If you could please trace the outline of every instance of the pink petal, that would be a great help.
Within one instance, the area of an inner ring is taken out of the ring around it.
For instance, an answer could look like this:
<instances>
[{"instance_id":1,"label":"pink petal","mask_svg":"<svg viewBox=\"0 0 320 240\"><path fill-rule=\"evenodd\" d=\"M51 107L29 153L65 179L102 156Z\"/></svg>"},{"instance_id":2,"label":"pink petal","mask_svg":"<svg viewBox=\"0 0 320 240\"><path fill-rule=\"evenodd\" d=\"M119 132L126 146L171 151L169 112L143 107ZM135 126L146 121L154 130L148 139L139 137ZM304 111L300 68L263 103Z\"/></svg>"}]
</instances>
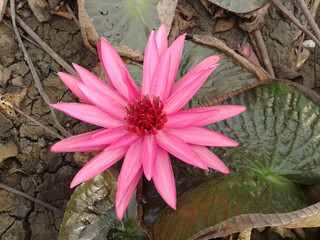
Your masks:
<instances>
[{"instance_id":1,"label":"pink petal","mask_svg":"<svg viewBox=\"0 0 320 240\"><path fill-rule=\"evenodd\" d=\"M130 133L128 133L121 137L116 141L112 144L107 147L108 150L111 150L123 147L126 147L138 141L140 138L137 134L129 132Z\"/></svg>"},{"instance_id":2,"label":"pink petal","mask_svg":"<svg viewBox=\"0 0 320 240\"><path fill-rule=\"evenodd\" d=\"M116 102L123 106L127 106L128 101L116 91L92 73L84 68L74 63L73 62L73 67L75 68L82 80L85 85L90 88L101 92L109 98L113 99Z\"/></svg>"},{"instance_id":3,"label":"pink petal","mask_svg":"<svg viewBox=\"0 0 320 240\"><path fill-rule=\"evenodd\" d=\"M90 140L94 135L104 131L106 129L100 129L98 130L81 134L64 139L58 142L51 147L50 151L53 152L70 152L89 151L94 151L103 150L106 146L108 144L98 144L90 146L83 146L75 148L71 148L70 146L79 142Z\"/></svg>"},{"instance_id":4,"label":"pink petal","mask_svg":"<svg viewBox=\"0 0 320 240\"><path fill-rule=\"evenodd\" d=\"M170 69L171 50L167 50L164 54L160 60L158 65L154 73L152 81L150 86L149 95L152 96L159 96L162 100L166 91L168 78Z\"/></svg>"},{"instance_id":5,"label":"pink petal","mask_svg":"<svg viewBox=\"0 0 320 240\"><path fill-rule=\"evenodd\" d=\"M92 103L102 110L108 113L114 117L123 120L126 115L124 108L124 106L120 104L106 94L105 94L98 90L91 88L90 88L83 84L79 83L78 86L81 90L88 98Z\"/></svg>"},{"instance_id":6,"label":"pink petal","mask_svg":"<svg viewBox=\"0 0 320 240\"><path fill-rule=\"evenodd\" d=\"M141 160L142 160L142 162L144 173L147 179L150 181L152 177L155 166L157 155L157 146L158 148L157 142L154 135L152 134L150 135L148 135L143 138L142 152L143 152Z\"/></svg>"},{"instance_id":7,"label":"pink petal","mask_svg":"<svg viewBox=\"0 0 320 240\"><path fill-rule=\"evenodd\" d=\"M154 73L158 65L159 59L158 51L157 46L156 39L154 33L154 31L152 31L149 38L146 48L145 53L143 67L143 76L142 83L141 94L144 95L148 94L150 92L150 88Z\"/></svg>"},{"instance_id":8,"label":"pink petal","mask_svg":"<svg viewBox=\"0 0 320 240\"><path fill-rule=\"evenodd\" d=\"M88 123L107 128L114 127L123 126L125 122L115 118L109 114L103 111L95 106L86 104L72 103L57 103L55 104L51 104L51 106L71 116L72 117Z\"/></svg>"},{"instance_id":9,"label":"pink petal","mask_svg":"<svg viewBox=\"0 0 320 240\"><path fill-rule=\"evenodd\" d=\"M207 170L207 168L200 158L190 147L187 143L183 141L179 138L163 129L157 133L156 136L157 143L165 150L167 151L181 160L187 163L203 169Z\"/></svg>"},{"instance_id":10,"label":"pink petal","mask_svg":"<svg viewBox=\"0 0 320 240\"><path fill-rule=\"evenodd\" d=\"M89 138L84 139L76 141L73 142L68 145L68 149L79 149L92 147L97 146L102 146L100 145L106 146L110 144L111 144L119 139L127 133L124 126L113 128L108 129L104 129L94 134Z\"/></svg>"},{"instance_id":11,"label":"pink petal","mask_svg":"<svg viewBox=\"0 0 320 240\"><path fill-rule=\"evenodd\" d=\"M171 53L171 60L170 69L169 73L167 86L165 95L164 96L163 101L167 99L169 96L171 92L176 76L180 61L182 52L183 49L185 36L187 34L183 34L183 35L177 38L172 44L169 49L170 49Z\"/></svg>"},{"instance_id":12,"label":"pink petal","mask_svg":"<svg viewBox=\"0 0 320 240\"><path fill-rule=\"evenodd\" d=\"M191 84L193 84L193 80L192 76L197 73L201 73L203 71L209 70L213 71L217 66L217 63L222 57L218 55L214 55L214 56L207 57L207 58L203 60L193 68L177 82L174 86L172 90L172 94L173 93L182 89L183 89Z\"/></svg>"},{"instance_id":13,"label":"pink petal","mask_svg":"<svg viewBox=\"0 0 320 240\"><path fill-rule=\"evenodd\" d=\"M133 194L140 179L142 175L143 171L143 170L141 167L140 169L136 175L131 182L127 190L123 195L121 200L120 200L116 209L117 216L119 220L122 220L124 213L126 209L129 204Z\"/></svg>"},{"instance_id":14,"label":"pink petal","mask_svg":"<svg viewBox=\"0 0 320 240\"><path fill-rule=\"evenodd\" d=\"M209 76L214 69L219 66L215 63L222 58L219 56L213 56L207 58L200 63L183 77L175 84L172 92L168 99L165 103L165 109L168 113L172 113L177 111L181 109L192 97L198 90Z\"/></svg>"},{"instance_id":15,"label":"pink petal","mask_svg":"<svg viewBox=\"0 0 320 240\"><path fill-rule=\"evenodd\" d=\"M168 153L161 148L158 148L157 157L154 173L152 178L156 188L159 193L166 203L172 208L176 210L176 190L174 177Z\"/></svg>"},{"instance_id":16,"label":"pink petal","mask_svg":"<svg viewBox=\"0 0 320 240\"><path fill-rule=\"evenodd\" d=\"M168 44L166 28L165 27L163 23L159 28L156 34L155 39L156 37L156 41L158 52L158 54L160 58L167 49L168 48Z\"/></svg>"},{"instance_id":17,"label":"pink petal","mask_svg":"<svg viewBox=\"0 0 320 240\"><path fill-rule=\"evenodd\" d=\"M189 113L198 113L202 114L206 116L211 113L212 113L210 117L209 115L206 119L201 117L198 122L192 123L194 124L191 125L200 127L208 125L217 122L233 117L241 113L246 110L246 106L230 105L223 105L219 106L214 106L210 107L198 108L185 110L182 112ZM168 123L165 125L167 126L169 122L169 114L168 116Z\"/></svg>"},{"instance_id":18,"label":"pink petal","mask_svg":"<svg viewBox=\"0 0 320 240\"><path fill-rule=\"evenodd\" d=\"M207 148L202 146L196 145L190 145L190 146L200 157L203 162L209 167L216 170L226 174L229 174L230 172L229 170L223 162L213 153Z\"/></svg>"},{"instance_id":19,"label":"pink petal","mask_svg":"<svg viewBox=\"0 0 320 240\"><path fill-rule=\"evenodd\" d=\"M183 141L193 144L209 146L222 147L233 147L238 146L238 143L225 136L222 134L213 131L208 129L198 127L188 126L190 127L180 128L166 128L166 132L167 131L179 138Z\"/></svg>"},{"instance_id":20,"label":"pink petal","mask_svg":"<svg viewBox=\"0 0 320 240\"><path fill-rule=\"evenodd\" d=\"M93 177L102 172L111 166L123 157L127 151L128 148L120 148L113 150L109 151L105 150L99 154L87 163L76 175L72 181L70 187L72 188L77 185L92 178Z\"/></svg>"},{"instance_id":21,"label":"pink petal","mask_svg":"<svg viewBox=\"0 0 320 240\"><path fill-rule=\"evenodd\" d=\"M58 75L60 78L65 84L79 99L88 104L91 104L90 100L86 97L84 93L78 88L77 83L81 83L82 81L76 77L73 76L62 72L58 72Z\"/></svg>"},{"instance_id":22,"label":"pink petal","mask_svg":"<svg viewBox=\"0 0 320 240\"><path fill-rule=\"evenodd\" d=\"M203 112L193 112L185 110L181 110L183 111L175 112L177 113L168 114L167 119L168 120L165 126L169 128L182 128L193 125L194 126L198 126L198 122L205 121L209 118L218 114L220 110L214 110Z\"/></svg>"},{"instance_id":23,"label":"pink petal","mask_svg":"<svg viewBox=\"0 0 320 240\"><path fill-rule=\"evenodd\" d=\"M138 88L132 79L121 58L108 41L103 38L98 42L98 49L99 57L106 75L111 86L112 86L124 97L125 97L131 101L135 100L140 96L140 92Z\"/></svg>"},{"instance_id":24,"label":"pink petal","mask_svg":"<svg viewBox=\"0 0 320 240\"><path fill-rule=\"evenodd\" d=\"M131 196L139 180L138 177L140 178L142 173L141 155L142 153L142 138L140 140L132 144L129 148L126 154L121 170L118 181L118 185L116 193L115 205L118 213L118 218L121 219L124 212L130 200ZM133 187L133 191L132 190Z\"/></svg>"}]
</instances>

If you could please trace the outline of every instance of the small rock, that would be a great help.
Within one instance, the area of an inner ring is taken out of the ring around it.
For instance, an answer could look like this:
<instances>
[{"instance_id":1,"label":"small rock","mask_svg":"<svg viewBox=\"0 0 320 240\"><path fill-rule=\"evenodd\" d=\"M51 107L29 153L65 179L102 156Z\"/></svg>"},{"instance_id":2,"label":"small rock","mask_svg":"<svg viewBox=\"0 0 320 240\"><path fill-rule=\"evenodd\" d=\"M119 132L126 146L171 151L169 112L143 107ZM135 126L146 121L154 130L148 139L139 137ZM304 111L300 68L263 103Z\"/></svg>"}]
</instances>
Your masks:
<instances>
[{"instance_id":1,"label":"small rock","mask_svg":"<svg viewBox=\"0 0 320 240\"><path fill-rule=\"evenodd\" d=\"M32 212L29 217L30 226L31 230L31 239L35 240L39 240L48 239L48 232L50 232L53 240L58 238L58 231L56 231L52 232L52 227L47 214L39 212ZM53 233L53 237L52 235Z\"/></svg>"},{"instance_id":2,"label":"small rock","mask_svg":"<svg viewBox=\"0 0 320 240\"><path fill-rule=\"evenodd\" d=\"M43 61L41 61L36 64L41 70L44 75L48 75L50 70L50 68L49 64Z\"/></svg>"},{"instance_id":3,"label":"small rock","mask_svg":"<svg viewBox=\"0 0 320 240\"><path fill-rule=\"evenodd\" d=\"M11 81L12 85L16 87L22 87L23 85L23 80L21 76L20 76L13 78Z\"/></svg>"},{"instance_id":4,"label":"small rock","mask_svg":"<svg viewBox=\"0 0 320 240\"><path fill-rule=\"evenodd\" d=\"M3 87L5 87L7 83L7 82L11 77L12 72L10 68L4 68L0 63L0 85Z\"/></svg>"},{"instance_id":5,"label":"small rock","mask_svg":"<svg viewBox=\"0 0 320 240\"><path fill-rule=\"evenodd\" d=\"M1 235L12 225L15 220L13 217L12 217L7 213L0 213L0 235Z\"/></svg>"},{"instance_id":6,"label":"small rock","mask_svg":"<svg viewBox=\"0 0 320 240\"><path fill-rule=\"evenodd\" d=\"M24 228L24 225L22 221L20 221L16 220L12 226L1 236L1 240L16 240L27 239L27 234Z\"/></svg>"},{"instance_id":7,"label":"small rock","mask_svg":"<svg viewBox=\"0 0 320 240\"><path fill-rule=\"evenodd\" d=\"M10 212L10 216L15 216L20 218L24 218L28 213L31 209L31 204L30 200L28 200L13 193L9 192L10 191L0 189L0 197L1 195L0 202L0 212Z\"/></svg>"},{"instance_id":8,"label":"small rock","mask_svg":"<svg viewBox=\"0 0 320 240\"><path fill-rule=\"evenodd\" d=\"M14 64L9 67L9 68L12 72L12 76L15 77L20 76L24 77L29 71L29 67L27 66L26 62L22 61L19 62Z\"/></svg>"},{"instance_id":9,"label":"small rock","mask_svg":"<svg viewBox=\"0 0 320 240\"><path fill-rule=\"evenodd\" d=\"M27 122L22 124L19 130L20 134L20 137L28 137L32 139L33 140L38 140L44 133L44 129L43 129L36 125L32 125L32 123Z\"/></svg>"}]
</instances>

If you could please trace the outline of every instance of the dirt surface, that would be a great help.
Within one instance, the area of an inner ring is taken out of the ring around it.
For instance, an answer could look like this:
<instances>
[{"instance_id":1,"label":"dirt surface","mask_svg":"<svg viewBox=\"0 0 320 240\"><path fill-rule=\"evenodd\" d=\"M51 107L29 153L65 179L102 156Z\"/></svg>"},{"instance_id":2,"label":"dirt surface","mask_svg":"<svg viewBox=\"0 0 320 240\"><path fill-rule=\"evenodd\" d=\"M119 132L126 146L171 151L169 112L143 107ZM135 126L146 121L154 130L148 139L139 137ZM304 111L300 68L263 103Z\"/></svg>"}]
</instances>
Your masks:
<instances>
[{"instance_id":1,"label":"dirt surface","mask_svg":"<svg viewBox=\"0 0 320 240\"><path fill-rule=\"evenodd\" d=\"M4 111L0 111L0 143L4 145L12 140L18 149L17 155L0 160L0 182L40 199L64 211L69 198L72 192L68 187L79 166L74 162L73 154L68 153L62 154L52 153L48 150L58 139L46 132L24 117L10 118ZM2 76L0 83L0 89L2 94L20 91L24 86L28 87L26 96L21 105L21 110L47 126L54 128L54 123L49 108L43 100L35 86L33 78L12 30L2 22L0 26L0 69ZM0 188L0 239L22 239L57 239L59 227L62 220L61 216L19 196ZM32 14L23 20L67 62L74 62L88 68L96 61L96 57L84 47L79 28L74 22L54 15L48 23L41 23ZM296 50L300 42L301 34L293 24L282 16L276 8L271 6L262 32L273 66L282 65L292 68L296 61ZM25 45L35 65L43 86L52 103L61 102L74 102L78 101L57 76L57 71L65 71L52 58L41 49L24 40ZM198 24L188 32L192 34L212 34L216 22L199 1L187 0L181 0L178 4L193 14L192 21ZM304 84L309 87L314 87L319 84L320 68L320 57L316 59L318 82L314 77L314 50L310 49L311 55L300 71L304 78ZM77 134L91 130L91 126L73 119L62 113L56 111L58 119L63 126L72 134ZM234 50L237 44L242 42L246 34L237 25L227 32L213 34L224 41ZM303 22L300 12L293 2L287 1L286 6L289 10L293 10L296 16Z\"/></svg>"},{"instance_id":2,"label":"dirt surface","mask_svg":"<svg viewBox=\"0 0 320 240\"><path fill-rule=\"evenodd\" d=\"M0 181L5 184L46 202L59 209L64 211L69 198L72 192L68 187L79 167L74 163L72 154L64 154L50 153L49 148L58 140L21 115L11 119L3 110L0 114L0 143L5 144L12 140L18 148L18 155L0 161ZM63 217L46 209L41 206L0 188L0 239L57 239L59 227ZM34 81L28 66L18 45L12 30L1 22L0 27L0 62L2 72L10 75L2 79L1 88L2 94L15 92L21 90L23 86L28 86L27 94L20 107L23 111L48 127L55 127L48 107L39 94L34 85ZM33 17L29 17L23 20L67 62L74 62L87 67L95 61L95 57L84 47L78 26L72 21L53 16L49 23L40 23ZM65 71L49 55L29 42L23 41L36 68L44 88L52 103L77 101L76 97L70 92L57 76L57 71ZM71 118L57 111L58 120L73 134L77 134L87 131L90 127Z\"/></svg>"}]
</instances>

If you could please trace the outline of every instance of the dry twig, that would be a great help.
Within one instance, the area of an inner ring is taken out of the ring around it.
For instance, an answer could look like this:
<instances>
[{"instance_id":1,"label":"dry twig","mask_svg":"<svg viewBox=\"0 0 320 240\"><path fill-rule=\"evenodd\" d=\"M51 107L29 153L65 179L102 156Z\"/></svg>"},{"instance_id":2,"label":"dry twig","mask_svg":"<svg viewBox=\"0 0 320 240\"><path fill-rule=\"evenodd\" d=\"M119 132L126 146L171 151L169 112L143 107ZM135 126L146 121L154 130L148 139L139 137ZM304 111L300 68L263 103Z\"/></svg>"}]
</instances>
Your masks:
<instances>
[{"instance_id":1,"label":"dry twig","mask_svg":"<svg viewBox=\"0 0 320 240\"><path fill-rule=\"evenodd\" d=\"M278 0L271 0L279 9L283 14L287 17L303 32L309 37L320 47L320 40L319 40L308 30L295 18L291 12L286 9L282 3Z\"/></svg>"},{"instance_id":2,"label":"dry twig","mask_svg":"<svg viewBox=\"0 0 320 240\"><path fill-rule=\"evenodd\" d=\"M305 2L305 0L297 0L298 3L304 15L317 39L320 40L320 32L319 28L316 23L309 10Z\"/></svg>"},{"instance_id":3,"label":"dry twig","mask_svg":"<svg viewBox=\"0 0 320 240\"><path fill-rule=\"evenodd\" d=\"M69 5L70 4L66 3L66 8L72 17L75 22L78 26L79 28L80 26L80 24L78 19L75 15L73 11Z\"/></svg>"},{"instance_id":4,"label":"dry twig","mask_svg":"<svg viewBox=\"0 0 320 240\"><path fill-rule=\"evenodd\" d=\"M273 68L271 64L271 61L268 53L264 42L262 36L260 29L253 31L253 35L254 35L257 42L257 46L262 57L264 65L265 66L267 71L273 79L275 76Z\"/></svg>"},{"instance_id":5,"label":"dry twig","mask_svg":"<svg viewBox=\"0 0 320 240\"><path fill-rule=\"evenodd\" d=\"M54 110L50 105L50 100L46 93L45 92L41 84L41 82L37 73L30 57L23 43L16 25L15 6L15 2L14 0L10 0L11 10L11 15L13 28L20 46L24 54L26 60L28 64L33 77L35 81L35 85L37 88L41 96L47 104L49 107L54 121L58 128L65 137L68 137L73 136L66 130L65 130L59 122L55 114Z\"/></svg>"},{"instance_id":6,"label":"dry twig","mask_svg":"<svg viewBox=\"0 0 320 240\"><path fill-rule=\"evenodd\" d=\"M33 197L25 193L10 187L2 183L0 183L0 188L2 188L15 194L19 196L23 197L36 203L58 214L62 216L64 215L64 212L43 201ZM12 1L14 0L10 0L10 2Z\"/></svg>"},{"instance_id":7,"label":"dry twig","mask_svg":"<svg viewBox=\"0 0 320 240\"><path fill-rule=\"evenodd\" d=\"M63 138L64 140L64 137L50 129L32 117L26 114L21 110L18 108L14 106L13 108L14 110L22 115L39 126L52 135L62 140Z\"/></svg>"},{"instance_id":8,"label":"dry twig","mask_svg":"<svg viewBox=\"0 0 320 240\"><path fill-rule=\"evenodd\" d=\"M77 72L71 67L71 65L64 61L55 51L38 36L19 16L16 16L15 11L11 11L9 7L10 13L8 12L15 21L17 21L17 22L22 29L28 33L30 37L34 39L43 49L68 72L72 75L77 76L78 76ZM12 17L13 12L15 17Z\"/></svg>"}]
</instances>

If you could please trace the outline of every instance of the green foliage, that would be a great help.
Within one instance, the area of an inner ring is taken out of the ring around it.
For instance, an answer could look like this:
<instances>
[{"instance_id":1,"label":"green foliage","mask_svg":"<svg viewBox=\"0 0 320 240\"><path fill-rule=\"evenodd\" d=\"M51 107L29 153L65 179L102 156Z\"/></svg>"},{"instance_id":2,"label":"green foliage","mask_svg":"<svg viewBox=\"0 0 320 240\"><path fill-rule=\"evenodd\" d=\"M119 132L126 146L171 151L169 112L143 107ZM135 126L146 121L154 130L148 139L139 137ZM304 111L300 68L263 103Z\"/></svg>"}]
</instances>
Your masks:
<instances>
[{"instance_id":1,"label":"green foliage","mask_svg":"<svg viewBox=\"0 0 320 240\"><path fill-rule=\"evenodd\" d=\"M246 13L257 9L261 7L262 7L270 1L268 0L208 0L211 2L229 11L239 13Z\"/></svg>"},{"instance_id":2,"label":"green foliage","mask_svg":"<svg viewBox=\"0 0 320 240\"><path fill-rule=\"evenodd\" d=\"M99 36L104 37L114 46L122 45L127 46L133 49L144 51L150 32L154 29L158 29L160 25L160 21L158 17L157 6L160 0L93 0L89 1L85 1L85 9L91 19L93 19L93 24L95 27Z\"/></svg>"},{"instance_id":3,"label":"green foliage","mask_svg":"<svg viewBox=\"0 0 320 240\"><path fill-rule=\"evenodd\" d=\"M320 181L319 139L320 133L320 117L319 108L308 99L296 88L278 83L274 83L249 90L222 103L228 105L247 105L247 110L240 115L230 119L208 126L208 128L226 135L239 143L239 147L233 148L214 148L213 151L230 167L230 174L218 180L213 178L215 174L203 179L204 183L198 186L179 198L177 212L167 208L160 215L155 226L156 235L163 239L184 239L207 227L215 225L222 221L241 214L254 213L280 213L293 211L308 206L311 202L300 189L298 184L312 184ZM188 177L189 181L199 182L199 174L189 173ZM181 179L180 172L176 170L176 178Z\"/></svg>"}]
</instances>

